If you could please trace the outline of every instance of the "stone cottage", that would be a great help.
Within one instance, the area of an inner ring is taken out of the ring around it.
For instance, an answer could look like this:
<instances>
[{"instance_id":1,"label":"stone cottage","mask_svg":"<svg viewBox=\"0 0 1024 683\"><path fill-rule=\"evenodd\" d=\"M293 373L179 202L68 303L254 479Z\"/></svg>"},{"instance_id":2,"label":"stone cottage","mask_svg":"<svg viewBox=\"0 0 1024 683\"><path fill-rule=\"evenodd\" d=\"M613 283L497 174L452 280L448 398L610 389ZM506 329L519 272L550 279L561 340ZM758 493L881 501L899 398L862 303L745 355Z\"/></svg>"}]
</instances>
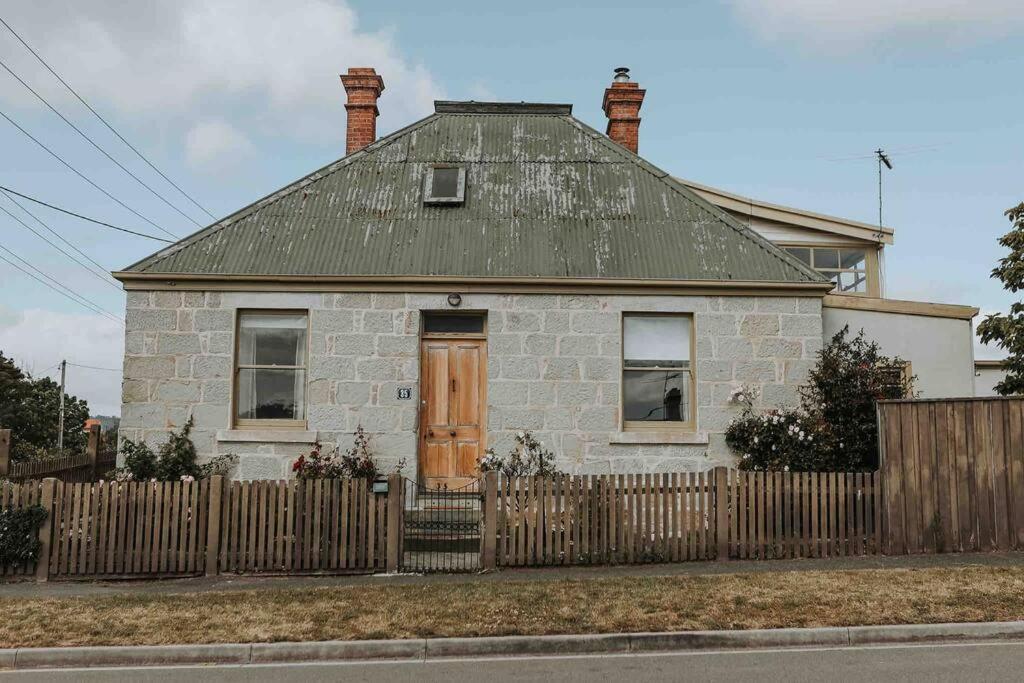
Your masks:
<instances>
[{"instance_id":1,"label":"stone cottage","mask_svg":"<svg viewBox=\"0 0 1024 683\"><path fill-rule=\"evenodd\" d=\"M798 390L823 343L823 300L835 283L684 183L636 155L643 92L621 69L604 94L607 135L585 125L566 104L437 102L433 115L375 141L376 104L385 84L373 69L351 69L341 78L348 95L348 155L116 274L128 292L121 434L156 443L191 417L200 454L238 453L240 478L286 478L293 460L316 442L347 447L361 424L383 466L406 459L405 473L427 483L457 484L474 477L484 449L508 450L516 431L532 430L556 453L563 470L588 473L699 470L733 461L722 432L741 409L730 397L742 385L758 387L762 407L796 404Z\"/></svg>"}]
</instances>

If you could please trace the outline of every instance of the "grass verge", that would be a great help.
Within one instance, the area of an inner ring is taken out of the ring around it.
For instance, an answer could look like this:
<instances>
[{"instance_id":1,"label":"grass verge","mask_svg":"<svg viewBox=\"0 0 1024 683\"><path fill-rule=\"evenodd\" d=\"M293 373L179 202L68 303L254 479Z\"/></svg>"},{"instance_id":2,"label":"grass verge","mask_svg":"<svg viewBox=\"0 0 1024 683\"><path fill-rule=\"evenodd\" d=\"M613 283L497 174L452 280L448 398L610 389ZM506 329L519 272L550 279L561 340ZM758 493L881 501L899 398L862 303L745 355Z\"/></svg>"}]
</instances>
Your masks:
<instances>
[{"instance_id":1,"label":"grass verge","mask_svg":"<svg viewBox=\"0 0 1024 683\"><path fill-rule=\"evenodd\" d=\"M964 567L950 568L782 572L682 577L607 578L550 582L483 582L479 583L341 587L294 590L275 589L153 596L131 595L53 599L0 599L0 647L173 644L584 633L768 628L1014 620L1024 618L1024 568Z\"/></svg>"}]
</instances>

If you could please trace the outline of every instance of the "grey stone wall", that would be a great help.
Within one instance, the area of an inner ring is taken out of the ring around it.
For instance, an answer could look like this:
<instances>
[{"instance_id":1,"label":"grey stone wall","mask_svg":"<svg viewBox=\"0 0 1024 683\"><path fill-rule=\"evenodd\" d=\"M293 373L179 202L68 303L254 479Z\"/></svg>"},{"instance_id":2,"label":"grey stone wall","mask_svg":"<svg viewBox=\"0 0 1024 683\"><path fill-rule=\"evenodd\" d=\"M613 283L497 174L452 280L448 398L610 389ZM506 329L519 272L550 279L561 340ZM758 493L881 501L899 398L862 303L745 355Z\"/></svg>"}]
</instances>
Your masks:
<instances>
[{"instance_id":1,"label":"grey stone wall","mask_svg":"<svg viewBox=\"0 0 1024 683\"><path fill-rule=\"evenodd\" d=\"M761 387L761 407L797 404L797 391L822 344L821 302L819 298L464 294L461 309L488 312L488 444L503 453L508 449L517 430L531 429L557 453L564 470L589 473L704 469L733 461L721 433L741 409L728 401L730 392L741 383ZM359 423L372 435L372 446L386 468L405 457L409 476L416 465L420 310L447 310L446 294L130 292L128 297L126 350L121 434L157 444L191 415L195 422L194 441L203 456L229 452L241 455L239 477L286 477L293 459L308 449L312 434L231 431L233 331L238 308L308 309L311 331L307 397L308 427L324 444L348 446ZM698 434L681 438L620 433L621 316L623 312L690 312L695 314ZM413 401L397 400L399 386L413 388Z\"/></svg>"}]
</instances>

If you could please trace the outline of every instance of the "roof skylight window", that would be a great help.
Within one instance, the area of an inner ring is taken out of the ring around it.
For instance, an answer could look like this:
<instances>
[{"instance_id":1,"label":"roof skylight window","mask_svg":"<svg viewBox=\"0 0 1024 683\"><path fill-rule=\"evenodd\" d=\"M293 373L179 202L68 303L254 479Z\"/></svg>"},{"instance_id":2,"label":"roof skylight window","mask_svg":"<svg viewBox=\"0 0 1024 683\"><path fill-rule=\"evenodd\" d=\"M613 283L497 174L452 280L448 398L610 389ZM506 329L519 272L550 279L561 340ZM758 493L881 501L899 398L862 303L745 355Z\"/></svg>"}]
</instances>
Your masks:
<instances>
[{"instance_id":1,"label":"roof skylight window","mask_svg":"<svg viewBox=\"0 0 1024 683\"><path fill-rule=\"evenodd\" d=\"M463 204L465 196L465 169L454 166L436 166L429 169L425 177L424 192L424 203L449 205L454 204Z\"/></svg>"}]
</instances>

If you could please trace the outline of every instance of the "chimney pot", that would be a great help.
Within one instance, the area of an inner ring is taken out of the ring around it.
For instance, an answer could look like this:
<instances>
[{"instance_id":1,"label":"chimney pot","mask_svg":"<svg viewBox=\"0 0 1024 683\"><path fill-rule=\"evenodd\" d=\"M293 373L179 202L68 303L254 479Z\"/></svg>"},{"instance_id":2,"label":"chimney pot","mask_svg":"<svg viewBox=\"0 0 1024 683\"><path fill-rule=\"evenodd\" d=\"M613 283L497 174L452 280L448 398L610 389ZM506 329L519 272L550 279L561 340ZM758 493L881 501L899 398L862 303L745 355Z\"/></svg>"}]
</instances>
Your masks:
<instances>
[{"instance_id":1,"label":"chimney pot","mask_svg":"<svg viewBox=\"0 0 1024 683\"><path fill-rule=\"evenodd\" d=\"M617 67L610 87L605 90L602 107L608 119L606 133L610 139L625 147L634 153L638 153L638 136L641 119L639 113L646 91L639 88L638 83L631 81L628 67Z\"/></svg>"},{"instance_id":2,"label":"chimney pot","mask_svg":"<svg viewBox=\"0 0 1024 683\"><path fill-rule=\"evenodd\" d=\"M346 155L364 148L376 140L376 120L378 115L377 100L385 87L383 80L372 67L353 67L348 69L348 73L340 76L342 82L347 94L346 110L347 114L346 145Z\"/></svg>"}]
</instances>

